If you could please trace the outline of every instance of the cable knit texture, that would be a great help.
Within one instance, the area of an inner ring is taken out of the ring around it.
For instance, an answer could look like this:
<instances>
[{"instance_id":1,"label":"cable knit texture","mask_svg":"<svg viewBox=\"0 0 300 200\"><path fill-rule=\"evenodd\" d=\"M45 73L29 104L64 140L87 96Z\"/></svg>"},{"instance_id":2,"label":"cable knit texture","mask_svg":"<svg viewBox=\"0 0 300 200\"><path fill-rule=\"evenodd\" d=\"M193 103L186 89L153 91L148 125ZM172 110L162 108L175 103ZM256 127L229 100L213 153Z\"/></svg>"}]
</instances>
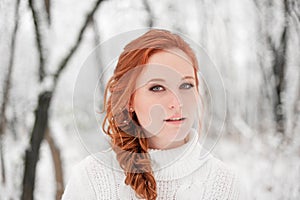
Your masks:
<instances>
[{"instance_id":1,"label":"cable knit texture","mask_svg":"<svg viewBox=\"0 0 300 200\"><path fill-rule=\"evenodd\" d=\"M198 135L194 129L189 135L189 141L185 144L177 148L166 150L160 150L150 149L149 152L151 159L152 167L157 184L158 195L157 200L164 200L174 199L193 200L232 200L241 199L239 192L239 182L235 173L203 148L198 142ZM116 159L116 154L111 150L95 154L87 157L76 166L73 171L62 198L64 200L80 200L105 199L109 200L120 199L124 200L133 199L138 199L132 189L124 183L125 176Z\"/></svg>"}]
</instances>

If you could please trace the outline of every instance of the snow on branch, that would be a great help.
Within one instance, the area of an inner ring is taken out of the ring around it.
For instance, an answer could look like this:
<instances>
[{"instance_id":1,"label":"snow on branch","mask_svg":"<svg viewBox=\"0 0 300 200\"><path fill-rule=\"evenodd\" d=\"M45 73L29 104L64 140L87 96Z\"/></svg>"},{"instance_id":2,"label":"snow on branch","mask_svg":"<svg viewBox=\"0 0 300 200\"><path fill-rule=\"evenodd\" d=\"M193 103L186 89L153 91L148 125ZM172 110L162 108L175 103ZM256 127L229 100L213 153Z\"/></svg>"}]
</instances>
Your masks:
<instances>
[{"instance_id":1,"label":"snow on branch","mask_svg":"<svg viewBox=\"0 0 300 200\"><path fill-rule=\"evenodd\" d=\"M73 46L65 57L60 63L58 69L54 75L54 83L56 84L59 77L63 69L65 68L69 61L72 56L78 48L82 40L83 35L85 31L88 26L90 21L92 21L92 18L94 14L97 10L100 4L103 0L97 0L92 10L88 13L80 30L74 45Z\"/></svg>"}]
</instances>

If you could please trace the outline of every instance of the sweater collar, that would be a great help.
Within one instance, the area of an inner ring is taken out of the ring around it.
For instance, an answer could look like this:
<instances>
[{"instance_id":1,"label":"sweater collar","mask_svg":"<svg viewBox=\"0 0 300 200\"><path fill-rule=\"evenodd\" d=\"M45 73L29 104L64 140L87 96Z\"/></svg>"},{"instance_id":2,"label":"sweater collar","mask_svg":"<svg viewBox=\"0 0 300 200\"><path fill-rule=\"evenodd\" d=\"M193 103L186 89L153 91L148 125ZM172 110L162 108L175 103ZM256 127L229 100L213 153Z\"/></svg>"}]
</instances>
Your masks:
<instances>
[{"instance_id":1,"label":"sweater collar","mask_svg":"<svg viewBox=\"0 0 300 200\"><path fill-rule=\"evenodd\" d=\"M200 167L209 159L212 157L210 153L202 147L198 141L199 139L198 132L192 128L188 136L188 141L183 145L176 148L169 149L165 150L153 149L149 149L148 152L149 153L152 165L152 170L154 174L156 180L172 180L181 178L186 176L192 173ZM98 154L93 154L96 160L97 160L106 166L115 170L123 173L123 171L119 165L118 161L117 161L115 152L110 148L108 150L101 152L96 153Z\"/></svg>"},{"instance_id":2,"label":"sweater collar","mask_svg":"<svg viewBox=\"0 0 300 200\"><path fill-rule=\"evenodd\" d=\"M152 165L152 169L154 173L156 180L167 180L178 179L188 175L195 171L197 169L210 158L210 154L205 153L206 156L201 156L206 151L201 146L198 141L199 137L197 131L193 128L188 135L188 142L183 145L179 147L165 150L149 149L149 154L151 158Z\"/></svg>"}]
</instances>

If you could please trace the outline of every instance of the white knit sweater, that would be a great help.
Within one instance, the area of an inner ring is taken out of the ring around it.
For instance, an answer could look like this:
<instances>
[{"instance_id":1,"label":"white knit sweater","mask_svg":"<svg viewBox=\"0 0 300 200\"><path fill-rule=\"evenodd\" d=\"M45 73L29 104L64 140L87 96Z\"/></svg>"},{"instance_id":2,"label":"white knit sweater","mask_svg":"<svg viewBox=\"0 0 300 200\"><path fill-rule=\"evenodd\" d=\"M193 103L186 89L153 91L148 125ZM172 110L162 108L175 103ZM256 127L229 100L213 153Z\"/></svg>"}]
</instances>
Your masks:
<instances>
[{"instance_id":1,"label":"white knit sweater","mask_svg":"<svg viewBox=\"0 0 300 200\"><path fill-rule=\"evenodd\" d=\"M176 199L219 200L230 200L241 199L239 187L239 182L234 172L227 167L220 161L204 150L198 142L198 134L193 130L189 136L189 141L185 144L177 148L166 150L150 150L149 153L151 158L154 175L157 184L158 200ZM135 195L134 189L124 183L125 176L117 161L114 151L110 151L98 153L87 157L76 166L67 185L62 200L89 200L104 199L111 200L120 199L124 200L133 199L138 199Z\"/></svg>"}]
</instances>

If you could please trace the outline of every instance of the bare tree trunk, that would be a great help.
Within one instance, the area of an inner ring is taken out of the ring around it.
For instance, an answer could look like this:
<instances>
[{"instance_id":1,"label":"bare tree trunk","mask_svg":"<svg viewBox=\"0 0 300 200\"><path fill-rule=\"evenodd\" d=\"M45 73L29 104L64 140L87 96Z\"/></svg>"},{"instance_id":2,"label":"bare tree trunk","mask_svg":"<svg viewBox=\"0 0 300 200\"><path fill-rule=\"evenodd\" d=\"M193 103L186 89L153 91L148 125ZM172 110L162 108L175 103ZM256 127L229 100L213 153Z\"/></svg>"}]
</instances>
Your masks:
<instances>
[{"instance_id":1,"label":"bare tree trunk","mask_svg":"<svg viewBox=\"0 0 300 200\"><path fill-rule=\"evenodd\" d=\"M35 122L31 136L30 145L30 149L29 147L26 151L25 160L25 166L23 182L23 190L21 199L24 200L33 200L33 192L35 184L35 176L36 168L39 157L39 151L41 143L44 137L46 128L48 124L48 112L52 96L52 92L45 92L39 95L38 105L37 108L35 112Z\"/></svg>"},{"instance_id":2,"label":"bare tree trunk","mask_svg":"<svg viewBox=\"0 0 300 200\"><path fill-rule=\"evenodd\" d=\"M40 93L38 97L38 103L37 107L35 111L35 119L34 126L32 130L30 142L30 148L27 149L25 155L25 160L23 180L23 187L21 199L24 200L33 200L33 194L35 183L35 176L36 168L39 157L39 151L41 143L44 137L46 128L48 124L48 110L53 93L48 91L43 91L45 92ZM41 28L38 17L37 11L34 4L34 0L29 0L29 4L32 14L34 24L36 44L37 46L39 58L39 81L42 82L45 76L45 63L42 45L42 37Z\"/></svg>"},{"instance_id":3,"label":"bare tree trunk","mask_svg":"<svg viewBox=\"0 0 300 200\"><path fill-rule=\"evenodd\" d=\"M52 137L51 132L49 129L49 127L47 127L45 137L49 145L51 151L54 167L55 171L56 187L56 200L60 200L62 196L64 189L64 183L63 176L62 163L61 159L60 150L55 143L54 139Z\"/></svg>"},{"instance_id":4,"label":"bare tree trunk","mask_svg":"<svg viewBox=\"0 0 300 200\"><path fill-rule=\"evenodd\" d=\"M274 42L272 36L267 32L271 32L268 30L263 33L265 38L266 44L269 48L271 50L273 62L271 67L272 69L272 74L275 78L275 86L276 87L272 88L273 92L273 96L274 102L272 106L273 108L273 115L275 119L276 127L277 132L285 135L286 112L283 108L283 92L285 89L285 77L287 65L287 55L289 27L289 4L288 0L284 0L283 4L284 20L283 28L280 37L279 45L276 45L276 42ZM272 0L268 0L266 5L260 5L258 1L254 1L258 9L264 9L262 7L268 6L272 6L273 4ZM262 13L273 16L274 15L277 13ZM265 22L262 26L266 25L269 22ZM260 62L262 63L265 61L263 60ZM265 59L262 56L261 59ZM268 20L268 18L265 19ZM263 76L266 77L266 75Z\"/></svg>"},{"instance_id":5,"label":"bare tree trunk","mask_svg":"<svg viewBox=\"0 0 300 200\"><path fill-rule=\"evenodd\" d=\"M46 128L48 125L48 114L52 96L54 92L59 78L62 72L66 67L69 61L72 57L78 48L81 43L83 35L86 29L94 14L103 0L98 0L90 12L87 16L80 30L75 43L65 57L59 64L58 69L54 75L53 80L54 85L50 91L45 91L40 94L38 98L38 104L37 108L35 112L35 121L33 129L31 134L30 147L26 150L25 163L23 182L22 200L33 200L34 196L35 176L36 168L39 156L39 151L42 140L44 139ZM40 82L45 78L44 68L43 57L41 45L42 44L40 31L39 24L37 19L37 15L32 0L29 0L32 11L35 26L36 36L36 40L39 52L40 66L40 72L39 74Z\"/></svg>"},{"instance_id":6,"label":"bare tree trunk","mask_svg":"<svg viewBox=\"0 0 300 200\"><path fill-rule=\"evenodd\" d=\"M2 141L4 134L6 126L6 115L5 115L8 102L9 98L9 93L11 82L11 78L13 69L14 61L14 57L16 45L16 39L19 22L19 10L20 0L16 0L15 13L15 25L13 31L10 48L10 54L8 70L4 84L3 95L2 99L3 99L1 107L0 120L0 151L1 171L2 183L5 183L6 179L5 174L5 162L3 150L3 143Z\"/></svg>"},{"instance_id":7,"label":"bare tree trunk","mask_svg":"<svg viewBox=\"0 0 300 200\"><path fill-rule=\"evenodd\" d=\"M4 152L3 147L3 141L2 143L3 139L3 135L0 135L0 152L1 156L0 154L1 170L2 168L1 172L2 182L4 184L6 183L6 179L5 172L6 174L5 169L5 162L4 155L3 150Z\"/></svg>"},{"instance_id":8,"label":"bare tree trunk","mask_svg":"<svg viewBox=\"0 0 300 200\"><path fill-rule=\"evenodd\" d=\"M296 0L293 0L291 3L290 7L291 9L291 19L293 22L294 27L296 32L297 32L298 40L298 48L300 45L300 2ZM293 107L293 111L295 116L293 120L293 125L291 130L293 134L296 134L296 128L300 119L300 80L298 86L299 90L297 90L296 100ZM300 78L300 70L299 73L298 77ZM299 56L300 55L299 51L297 56ZM299 62L298 64L300 64Z\"/></svg>"},{"instance_id":9,"label":"bare tree trunk","mask_svg":"<svg viewBox=\"0 0 300 200\"><path fill-rule=\"evenodd\" d=\"M275 89L275 99L274 112L277 125L277 131L280 133L285 134L285 121L286 113L284 112L283 105L283 100L282 102L283 96L282 96L284 89L285 91L285 80L284 80L286 72L287 64L287 48L289 29L288 31L289 21L289 4L288 0L284 0L284 25L283 30L281 35L279 47L276 50L275 45L276 44L271 45L273 51L274 59L273 72L276 78Z\"/></svg>"},{"instance_id":10,"label":"bare tree trunk","mask_svg":"<svg viewBox=\"0 0 300 200\"><path fill-rule=\"evenodd\" d=\"M275 87L275 96L274 113L277 126L277 131L281 133L284 133L285 127L284 125L285 115L283 107L283 103L282 98L283 98L282 93L283 92L285 87L285 83L284 79L286 70L286 59L287 39L287 25L285 25L281 38L280 45L278 49L275 49L273 45L272 45L274 61L273 70L273 72L276 78Z\"/></svg>"}]
</instances>

